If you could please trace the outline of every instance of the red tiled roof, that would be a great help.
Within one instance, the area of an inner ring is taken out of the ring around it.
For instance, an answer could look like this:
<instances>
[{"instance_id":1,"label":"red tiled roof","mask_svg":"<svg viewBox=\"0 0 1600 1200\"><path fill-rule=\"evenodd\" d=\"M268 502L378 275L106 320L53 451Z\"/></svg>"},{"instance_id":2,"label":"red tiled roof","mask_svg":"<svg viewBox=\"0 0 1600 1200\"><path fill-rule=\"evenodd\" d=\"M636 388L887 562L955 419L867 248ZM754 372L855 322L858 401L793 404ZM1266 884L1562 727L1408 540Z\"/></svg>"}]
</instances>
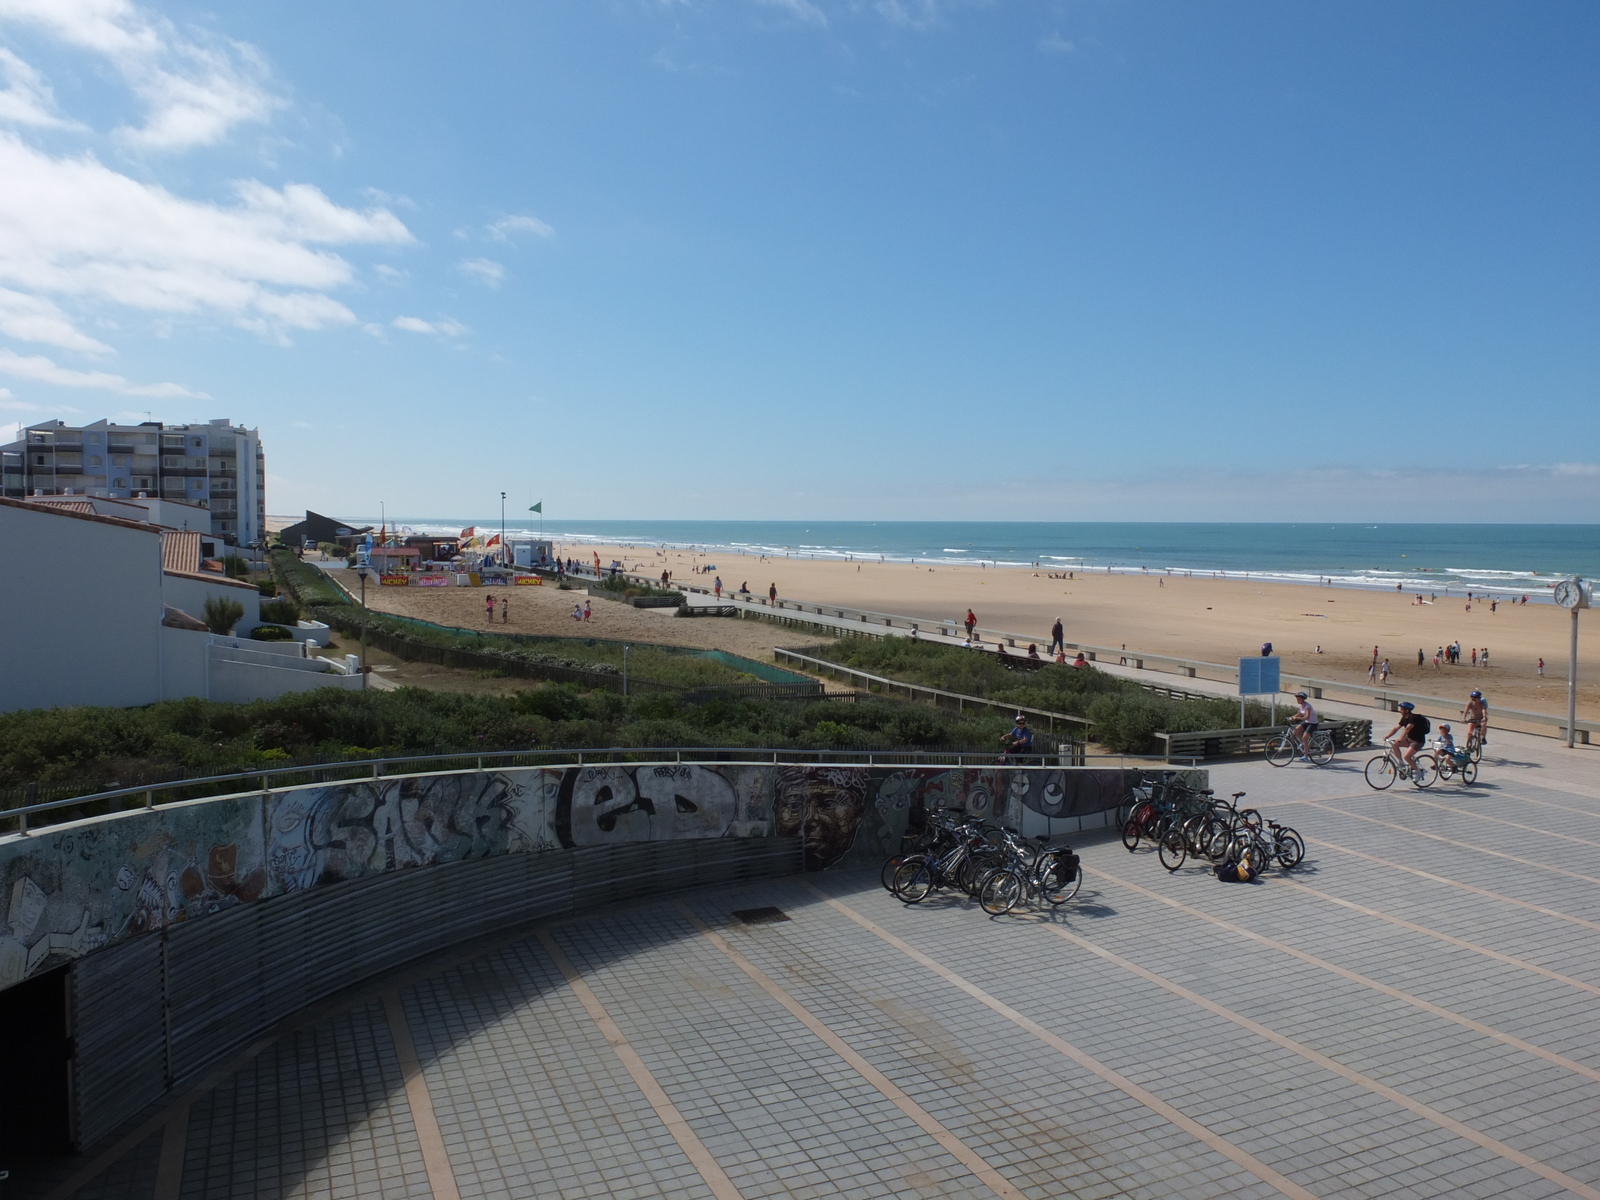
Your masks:
<instances>
[{"instance_id":1,"label":"red tiled roof","mask_svg":"<svg viewBox=\"0 0 1600 1200\"><path fill-rule=\"evenodd\" d=\"M60 504L40 504L32 502L37 498L21 499L0 497L0 507L9 507L28 510L38 513L91 521L143 531L154 534L161 532L157 526L148 522L135 521L117 517L102 516L91 511L81 512L73 508L67 508Z\"/></svg>"},{"instance_id":2,"label":"red tiled roof","mask_svg":"<svg viewBox=\"0 0 1600 1200\"><path fill-rule=\"evenodd\" d=\"M196 531L177 531L169 530L163 532L162 559L163 570L185 573L197 573L200 568L200 533Z\"/></svg>"}]
</instances>

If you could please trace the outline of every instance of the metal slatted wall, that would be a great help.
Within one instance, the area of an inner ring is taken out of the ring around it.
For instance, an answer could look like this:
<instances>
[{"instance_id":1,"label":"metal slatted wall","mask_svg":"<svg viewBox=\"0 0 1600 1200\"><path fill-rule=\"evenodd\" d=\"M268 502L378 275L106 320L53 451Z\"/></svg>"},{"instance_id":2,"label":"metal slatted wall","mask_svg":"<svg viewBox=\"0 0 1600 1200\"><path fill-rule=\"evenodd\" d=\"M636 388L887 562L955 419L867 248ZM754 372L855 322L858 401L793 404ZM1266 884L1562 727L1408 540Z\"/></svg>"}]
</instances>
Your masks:
<instances>
[{"instance_id":1,"label":"metal slatted wall","mask_svg":"<svg viewBox=\"0 0 1600 1200\"><path fill-rule=\"evenodd\" d=\"M87 956L74 964L74 1140L80 1148L92 1145L172 1088L183 1086L268 1027L321 999L392 968L507 927L678 889L798 872L802 848L796 838L719 838L507 855L381 874L257 902Z\"/></svg>"}]
</instances>

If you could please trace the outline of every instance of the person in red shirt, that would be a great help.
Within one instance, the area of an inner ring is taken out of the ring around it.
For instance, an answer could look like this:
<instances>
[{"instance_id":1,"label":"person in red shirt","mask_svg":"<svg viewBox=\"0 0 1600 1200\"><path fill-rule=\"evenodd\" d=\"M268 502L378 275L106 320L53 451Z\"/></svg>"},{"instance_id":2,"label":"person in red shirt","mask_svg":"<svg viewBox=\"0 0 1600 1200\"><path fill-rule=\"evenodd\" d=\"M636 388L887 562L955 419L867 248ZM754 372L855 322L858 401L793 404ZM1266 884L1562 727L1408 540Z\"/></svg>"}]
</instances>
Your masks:
<instances>
[{"instance_id":1,"label":"person in red shirt","mask_svg":"<svg viewBox=\"0 0 1600 1200\"><path fill-rule=\"evenodd\" d=\"M969 608L966 614L964 623L969 639L975 631L977 619L973 611Z\"/></svg>"}]
</instances>

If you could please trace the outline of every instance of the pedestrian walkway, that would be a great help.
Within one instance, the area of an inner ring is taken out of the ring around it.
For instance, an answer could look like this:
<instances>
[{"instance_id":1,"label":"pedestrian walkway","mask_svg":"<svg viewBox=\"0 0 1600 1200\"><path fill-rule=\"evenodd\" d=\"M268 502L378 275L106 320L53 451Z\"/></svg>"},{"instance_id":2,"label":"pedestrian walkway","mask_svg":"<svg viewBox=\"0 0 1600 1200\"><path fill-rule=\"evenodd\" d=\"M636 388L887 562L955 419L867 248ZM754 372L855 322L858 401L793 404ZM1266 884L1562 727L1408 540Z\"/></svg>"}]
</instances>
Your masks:
<instances>
[{"instance_id":1,"label":"pedestrian walkway","mask_svg":"<svg viewBox=\"0 0 1600 1200\"><path fill-rule=\"evenodd\" d=\"M1237 763L1228 778L1306 835L1310 853L1302 870L1249 886L1220 885L1199 867L1169 875L1148 851L1130 854L1111 838L1082 847L1086 885L1065 909L989 920L967 900L946 895L906 908L880 889L874 872L804 876L689 894L570 920L411 973L273 1042L208 1090L183 1097L126 1145L6 1195L153 1200L187 1197L501 1197L922 1198L1574 1196L1600 1199L1600 786L1526 751L1487 764L1478 788L1372 793L1353 762L1332 771Z\"/></svg>"}]
</instances>

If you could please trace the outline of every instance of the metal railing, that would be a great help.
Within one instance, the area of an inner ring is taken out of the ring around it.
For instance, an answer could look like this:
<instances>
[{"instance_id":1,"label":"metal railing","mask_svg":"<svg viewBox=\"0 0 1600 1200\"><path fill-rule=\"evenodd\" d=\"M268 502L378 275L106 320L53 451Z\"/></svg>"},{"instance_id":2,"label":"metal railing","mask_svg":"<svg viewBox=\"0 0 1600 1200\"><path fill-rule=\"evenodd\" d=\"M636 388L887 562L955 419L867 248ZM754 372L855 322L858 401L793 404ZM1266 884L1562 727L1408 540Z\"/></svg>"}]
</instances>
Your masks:
<instances>
[{"instance_id":1,"label":"metal railing","mask_svg":"<svg viewBox=\"0 0 1600 1200\"><path fill-rule=\"evenodd\" d=\"M30 835L29 817L38 814L132 799L135 803L106 811L124 811L128 808L154 809L164 802L272 793L322 785L427 775L460 774L517 768L557 768L629 764L728 765L905 766L909 767L982 769L1083 767L1175 762L1164 755L1103 754L1089 755L1073 750L1071 764L1062 761L1068 754L998 755L993 751L957 750L864 750L726 747L599 747L582 749L516 750L389 756L316 764L280 766L111 789L0 809L0 822L16 821L18 836ZM175 792L210 787L225 788L205 796L169 796ZM429 766L429 770L393 770L404 766ZM462 764L440 770L439 764ZM225 784L242 785L227 791ZM349 771L356 774L329 778Z\"/></svg>"},{"instance_id":2,"label":"metal railing","mask_svg":"<svg viewBox=\"0 0 1600 1200\"><path fill-rule=\"evenodd\" d=\"M872 684L877 684L888 694L901 693L912 699L927 698L937 705L942 701L954 701L958 712L972 706L1003 710L1008 713L1022 713L1046 719L1048 728L1053 729L1057 721L1073 726L1089 727L1094 723L1087 718L959 693L933 687L909 683L872 674L787 649L774 648L775 661L808 665L818 671L827 671L836 678L857 679L870 691Z\"/></svg>"}]
</instances>

